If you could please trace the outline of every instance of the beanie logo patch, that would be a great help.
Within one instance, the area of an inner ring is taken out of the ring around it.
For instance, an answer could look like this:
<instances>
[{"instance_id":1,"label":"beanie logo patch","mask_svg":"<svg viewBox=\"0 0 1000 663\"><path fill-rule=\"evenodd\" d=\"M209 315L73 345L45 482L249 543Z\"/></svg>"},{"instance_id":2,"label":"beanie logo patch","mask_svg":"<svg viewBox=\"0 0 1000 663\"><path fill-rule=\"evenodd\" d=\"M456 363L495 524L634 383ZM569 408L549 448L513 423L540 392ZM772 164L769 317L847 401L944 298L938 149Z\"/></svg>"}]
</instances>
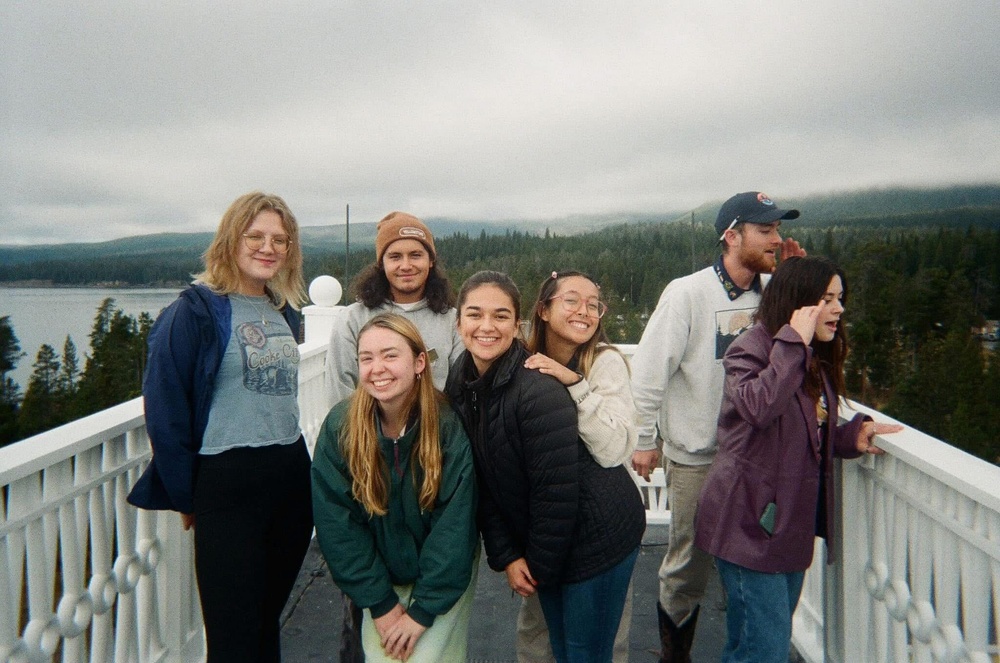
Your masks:
<instances>
[{"instance_id":1,"label":"beanie logo patch","mask_svg":"<svg viewBox=\"0 0 1000 663\"><path fill-rule=\"evenodd\" d=\"M757 193L757 199L759 203L764 205L773 206L774 204L772 200L764 193Z\"/></svg>"},{"instance_id":2,"label":"beanie logo patch","mask_svg":"<svg viewBox=\"0 0 1000 663\"><path fill-rule=\"evenodd\" d=\"M399 236L404 237L411 237L426 241L427 239L426 233L421 229L414 227L401 227L398 232Z\"/></svg>"}]
</instances>

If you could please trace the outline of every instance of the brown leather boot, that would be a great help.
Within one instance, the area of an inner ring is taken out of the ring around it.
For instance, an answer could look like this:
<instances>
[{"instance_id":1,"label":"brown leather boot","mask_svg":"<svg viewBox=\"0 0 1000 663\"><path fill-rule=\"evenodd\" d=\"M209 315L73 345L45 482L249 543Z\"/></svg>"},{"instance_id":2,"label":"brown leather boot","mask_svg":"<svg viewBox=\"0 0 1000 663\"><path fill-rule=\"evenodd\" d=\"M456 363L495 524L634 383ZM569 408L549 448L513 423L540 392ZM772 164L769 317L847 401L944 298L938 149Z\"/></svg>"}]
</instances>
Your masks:
<instances>
[{"instance_id":1,"label":"brown leather boot","mask_svg":"<svg viewBox=\"0 0 1000 663\"><path fill-rule=\"evenodd\" d=\"M672 620L657 601L657 611L661 644L660 663L691 663L690 653L693 641L700 606L696 606L692 612L679 626L674 624Z\"/></svg>"}]
</instances>

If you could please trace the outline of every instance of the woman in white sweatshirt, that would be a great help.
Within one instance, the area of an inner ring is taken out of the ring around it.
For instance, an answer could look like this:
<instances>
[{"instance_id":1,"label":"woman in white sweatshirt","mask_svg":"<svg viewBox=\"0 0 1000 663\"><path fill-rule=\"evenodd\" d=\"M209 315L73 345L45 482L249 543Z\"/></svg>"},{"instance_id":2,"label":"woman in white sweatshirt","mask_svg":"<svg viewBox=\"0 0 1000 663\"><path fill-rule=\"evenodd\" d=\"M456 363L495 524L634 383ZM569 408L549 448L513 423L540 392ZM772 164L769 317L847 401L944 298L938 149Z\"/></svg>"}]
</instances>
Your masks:
<instances>
[{"instance_id":1,"label":"woman in white sweatshirt","mask_svg":"<svg viewBox=\"0 0 1000 663\"><path fill-rule=\"evenodd\" d=\"M525 365L555 377L566 386L577 406L579 434L591 455L602 467L611 468L630 461L638 439L635 423L635 411L630 388L630 373L626 358L611 345L601 324L608 307L600 298L600 288L588 275L577 271L554 272L542 282L533 312L528 348L533 353ZM517 651L519 660L531 663L546 663L554 660L549 641L549 633L536 595L524 599L518 619ZM614 646L614 662L627 661L631 615L631 586L629 586Z\"/></svg>"}]
</instances>

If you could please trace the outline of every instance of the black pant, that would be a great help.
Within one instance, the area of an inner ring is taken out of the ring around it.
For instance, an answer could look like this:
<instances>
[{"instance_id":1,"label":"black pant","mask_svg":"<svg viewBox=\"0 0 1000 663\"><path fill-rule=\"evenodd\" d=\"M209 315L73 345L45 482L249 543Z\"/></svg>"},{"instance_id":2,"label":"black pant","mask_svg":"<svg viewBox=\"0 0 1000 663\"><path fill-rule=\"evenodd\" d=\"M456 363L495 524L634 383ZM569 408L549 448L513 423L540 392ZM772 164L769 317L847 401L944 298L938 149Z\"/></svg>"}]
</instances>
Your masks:
<instances>
[{"instance_id":1,"label":"black pant","mask_svg":"<svg viewBox=\"0 0 1000 663\"><path fill-rule=\"evenodd\" d=\"M304 441L301 437L297 443L259 448L239 448L200 458L194 489L196 574L207 638L207 663L275 663L280 661L280 615L289 596L308 547L313 526L311 501L310 460Z\"/></svg>"}]
</instances>

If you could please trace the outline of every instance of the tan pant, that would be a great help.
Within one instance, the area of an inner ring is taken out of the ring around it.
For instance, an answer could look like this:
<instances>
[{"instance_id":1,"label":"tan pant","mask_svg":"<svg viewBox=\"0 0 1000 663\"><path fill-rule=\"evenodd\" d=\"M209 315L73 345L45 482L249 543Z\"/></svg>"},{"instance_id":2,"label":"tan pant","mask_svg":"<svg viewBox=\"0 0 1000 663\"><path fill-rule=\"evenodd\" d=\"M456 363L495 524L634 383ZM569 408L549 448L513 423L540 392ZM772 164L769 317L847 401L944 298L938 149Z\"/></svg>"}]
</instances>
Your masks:
<instances>
[{"instance_id":1,"label":"tan pant","mask_svg":"<svg viewBox=\"0 0 1000 663\"><path fill-rule=\"evenodd\" d=\"M713 566L712 556L694 546L695 529L694 524L698 498L711 465L681 465L666 459L665 467L668 496L668 504L671 514L668 549L659 570L659 584L660 604L675 624L681 624L703 599Z\"/></svg>"},{"instance_id":2,"label":"tan pant","mask_svg":"<svg viewBox=\"0 0 1000 663\"><path fill-rule=\"evenodd\" d=\"M555 663L549 640L549 634L537 594L523 600L518 614L516 652L518 663ZM630 583L621 621L615 638L613 658L614 663L627 663L628 659L630 626L632 613L632 587Z\"/></svg>"}]
</instances>

